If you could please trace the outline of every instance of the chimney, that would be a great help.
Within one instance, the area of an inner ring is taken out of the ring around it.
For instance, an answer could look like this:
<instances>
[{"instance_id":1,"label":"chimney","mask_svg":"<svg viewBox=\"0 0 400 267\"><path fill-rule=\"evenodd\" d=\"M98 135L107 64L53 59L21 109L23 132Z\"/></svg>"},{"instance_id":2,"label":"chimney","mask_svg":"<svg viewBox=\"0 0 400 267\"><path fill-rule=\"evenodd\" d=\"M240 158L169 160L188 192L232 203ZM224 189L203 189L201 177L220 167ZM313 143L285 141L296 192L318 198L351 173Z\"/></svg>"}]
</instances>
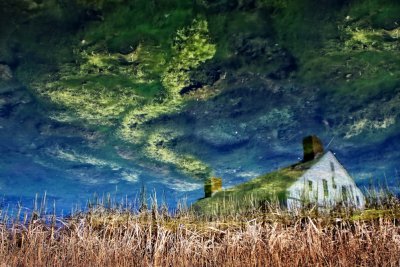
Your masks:
<instances>
[{"instance_id":1,"label":"chimney","mask_svg":"<svg viewBox=\"0 0 400 267\"><path fill-rule=\"evenodd\" d=\"M305 162L313 160L324 153L324 150L323 145L321 141L317 136L313 135L312 136L308 136L303 139L303 149L304 153L303 162Z\"/></svg>"},{"instance_id":2,"label":"chimney","mask_svg":"<svg viewBox=\"0 0 400 267\"><path fill-rule=\"evenodd\" d=\"M212 177L205 181L204 192L205 190L205 198L211 197L212 196L217 192L221 191L222 189L222 178Z\"/></svg>"}]
</instances>

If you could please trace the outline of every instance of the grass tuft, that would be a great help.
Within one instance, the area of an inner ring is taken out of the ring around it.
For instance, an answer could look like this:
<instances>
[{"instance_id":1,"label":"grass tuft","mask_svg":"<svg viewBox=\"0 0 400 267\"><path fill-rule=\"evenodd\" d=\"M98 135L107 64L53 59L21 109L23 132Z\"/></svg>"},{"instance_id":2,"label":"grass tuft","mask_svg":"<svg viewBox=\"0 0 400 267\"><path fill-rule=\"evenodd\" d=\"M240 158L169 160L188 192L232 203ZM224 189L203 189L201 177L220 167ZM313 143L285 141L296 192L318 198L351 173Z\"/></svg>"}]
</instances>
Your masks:
<instances>
[{"instance_id":1,"label":"grass tuft","mask_svg":"<svg viewBox=\"0 0 400 267\"><path fill-rule=\"evenodd\" d=\"M322 266L397 266L400 262L400 228L398 224L400 200L393 196L388 197L391 201L380 207L372 207L361 213L349 210L338 209L329 213L318 213L314 208L301 210L298 214L288 213L275 204L270 203L260 208L253 207L244 212L229 215L207 216L195 213L183 202L179 203L176 210L169 210L164 203L158 204L155 194L150 197L150 205L146 194L142 193L139 202L135 204L114 202L109 196L103 199L89 202L89 209L84 212L76 212L68 218L58 218L54 214L46 215L45 198L36 207L34 212L23 215L20 208L17 218L11 219L1 210L0 237L0 258L4 266Z\"/></svg>"}]
</instances>

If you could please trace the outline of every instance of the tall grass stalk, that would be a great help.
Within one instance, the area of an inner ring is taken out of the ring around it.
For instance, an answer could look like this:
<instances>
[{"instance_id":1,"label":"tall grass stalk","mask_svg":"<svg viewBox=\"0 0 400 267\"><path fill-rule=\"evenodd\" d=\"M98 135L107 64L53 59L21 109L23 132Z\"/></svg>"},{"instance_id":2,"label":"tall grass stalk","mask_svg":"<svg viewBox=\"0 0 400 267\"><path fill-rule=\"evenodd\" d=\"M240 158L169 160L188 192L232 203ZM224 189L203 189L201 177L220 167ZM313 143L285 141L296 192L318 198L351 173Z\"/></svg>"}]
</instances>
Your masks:
<instances>
[{"instance_id":1,"label":"tall grass stalk","mask_svg":"<svg viewBox=\"0 0 400 267\"><path fill-rule=\"evenodd\" d=\"M364 218L355 211L351 214L343 213L340 209L326 213L316 214L313 208L296 213L290 213L280 208L278 203L264 203L259 207L255 206L244 212L220 215L206 215L196 214L183 200L175 211L169 210L164 201L158 204L155 192L149 197L150 205L141 197L138 204L118 203L108 197L88 202L89 207L86 211L76 212L68 218L60 218L54 214L46 215L45 198L36 206L39 211L22 214L21 208L14 219L3 214L0 230L0 266L153 266L400 266L400 251L399 200L395 198L385 204L380 211L390 210L390 213L376 212L375 216Z\"/></svg>"}]
</instances>

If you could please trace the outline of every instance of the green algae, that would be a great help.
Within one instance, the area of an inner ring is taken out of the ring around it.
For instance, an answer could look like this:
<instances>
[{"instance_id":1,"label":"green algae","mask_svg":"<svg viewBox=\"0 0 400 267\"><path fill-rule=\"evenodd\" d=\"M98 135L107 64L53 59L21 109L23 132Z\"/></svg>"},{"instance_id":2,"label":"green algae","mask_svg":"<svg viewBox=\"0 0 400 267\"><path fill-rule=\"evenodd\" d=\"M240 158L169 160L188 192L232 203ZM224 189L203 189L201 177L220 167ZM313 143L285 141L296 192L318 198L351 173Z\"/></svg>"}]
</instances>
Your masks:
<instances>
[{"instance_id":1,"label":"green algae","mask_svg":"<svg viewBox=\"0 0 400 267\"><path fill-rule=\"evenodd\" d=\"M190 72L208 59L212 58L215 52L215 46L211 43L208 35L207 22L196 18L191 25L178 31L171 47L173 59L166 65L165 55L160 48L139 44L134 51L126 55L118 53L92 52L85 49L77 49L76 53L81 64L75 66L67 64L59 74L61 78L53 82L47 82L45 87L36 85L38 92L47 97L53 102L64 106L74 111L79 118L97 125L109 125L120 121L119 130L120 137L125 141L142 146L145 155L154 160L173 165L187 175L197 178L206 178L210 172L209 167L191 155L181 155L173 151L173 148L156 149L154 142L163 142L167 143L171 140L164 134L160 134L147 125L159 117L178 112L184 104L180 91L189 84ZM158 94L165 90L166 96Z\"/></svg>"},{"instance_id":2,"label":"green algae","mask_svg":"<svg viewBox=\"0 0 400 267\"><path fill-rule=\"evenodd\" d=\"M123 0L75 0L76 4L81 7L86 8L98 10L103 10L104 8L108 8L119 4L123 2Z\"/></svg>"},{"instance_id":3,"label":"green algae","mask_svg":"<svg viewBox=\"0 0 400 267\"><path fill-rule=\"evenodd\" d=\"M173 165L187 175L197 178L207 177L210 172L209 167L191 155L180 155L171 148L156 150L154 146L155 139L165 138L164 143L170 140L147 125L161 116L178 112L184 104L180 91L189 84L190 72L208 59L212 58L215 52L215 45L211 43L208 34L207 21L200 19L195 19L190 26L178 30L171 48L172 60L166 64L167 54L159 47L152 45L140 44L131 52L127 54L104 52L90 52L90 47L76 48L74 52L79 64L66 64L61 67L56 80L43 83L36 82L33 86L40 94L55 103L68 108L67 114L96 125L116 125L119 129L120 137L125 141L142 146L145 155L154 160ZM58 116L62 120L66 120L65 116ZM159 94L165 91L166 95Z\"/></svg>"},{"instance_id":4,"label":"green algae","mask_svg":"<svg viewBox=\"0 0 400 267\"><path fill-rule=\"evenodd\" d=\"M1 40L0 61L11 62L18 61L15 72L17 78L27 84L44 99L60 106L60 115L52 118L77 120L101 127L106 126L122 140L139 146L149 158L173 165L198 165L195 169L202 169L205 164L192 155L181 155L173 146L165 149L173 156L169 158L163 154L150 152L154 147L151 136L159 136L159 128L155 122L182 111L188 102L196 99L195 92L204 92L203 100L217 91L212 84L209 90L200 90L181 96L182 89L191 85L194 71L207 64L217 67L232 77L253 73L271 73L280 67L285 57L273 58L281 51L294 59L297 65L289 82L300 82L306 86L317 86L333 101L336 108L355 115L353 119L338 126L341 134L347 138L355 138L366 133L377 136L394 128L399 114L389 111L396 105L391 101L385 111L374 113L371 107L366 110L357 108L384 95L393 95L393 90L399 86L400 69L398 16L400 8L397 1L329 1L295 0L218 1L182 1L174 0L162 1L78 0L64 6L58 1L14 1L15 5L7 5L7 14L16 14L22 9L27 19L15 18L8 25L1 16L1 31L5 37ZM291 112L285 112L280 116L272 114L263 121L293 121ZM246 51L240 50L248 44L262 48L254 54L253 47ZM189 167L184 167L183 172L190 173ZM78 12L69 12L78 6ZM220 88L230 87L225 84Z\"/></svg>"},{"instance_id":5,"label":"green algae","mask_svg":"<svg viewBox=\"0 0 400 267\"><path fill-rule=\"evenodd\" d=\"M167 51L169 48L173 37L177 30L188 25L195 15L193 9L193 5L188 1L171 0L165 1L155 1L136 0L116 6L111 13L104 10L105 14L103 23L96 23L89 25L89 29L84 34L84 38L88 43L92 43L96 47L102 47L106 46L111 52L117 52L134 47L141 43L160 45L162 50Z\"/></svg>"},{"instance_id":6,"label":"green algae","mask_svg":"<svg viewBox=\"0 0 400 267\"><path fill-rule=\"evenodd\" d=\"M147 124L153 120L165 115L178 112L184 104L180 91L185 87L189 85L190 71L214 56L216 46L209 42L207 23L205 20L201 20L195 19L190 27L184 28L178 31L172 47L174 57L167 66L161 78L162 83L167 92L167 98L160 103L152 103L131 111L124 117L120 132L123 138L130 142L138 144L144 144L144 150L146 155L153 159L176 166L181 171L185 174L197 178L206 178L210 173L209 167L191 155L181 155L175 152L170 148L164 146L172 141L177 136L171 136L164 132L154 132L147 138L149 130L144 124ZM144 127L148 131L143 131Z\"/></svg>"},{"instance_id":7,"label":"green algae","mask_svg":"<svg viewBox=\"0 0 400 267\"><path fill-rule=\"evenodd\" d=\"M178 97L182 89L190 84L190 75L189 71L198 67L202 63L212 58L216 51L216 47L210 40L208 32L208 24L206 20L202 19L194 19L190 27L188 27L178 30L172 46L173 58L163 74L162 78L162 82L164 86L168 91L172 98Z\"/></svg>"},{"instance_id":8,"label":"green algae","mask_svg":"<svg viewBox=\"0 0 400 267\"><path fill-rule=\"evenodd\" d=\"M322 4L318 4L314 1L282 1L284 4L277 8L273 18L277 38L298 60L299 70L296 75L301 82L306 85L320 86L330 90L335 94L339 92L341 98L349 93L356 97L363 94L368 95L372 98L377 95L370 92L382 88L392 88L396 82L396 75L399 68L399 40L397 36L398 18L396 11L400 10L400 5L395 1L374 1L352 1L348 4L342 1L326 1ZM389 71L380 64L389 63Z\"/></svg>"},{"instance_id":9,"label":"green algae","mask_svg":"<svg viewBox=\"0 0 400 267\"><path fill-rule=\"evenodd\" d=\"M205 164L192 155L188 155L176 153L173 149L173 145L181 134L173 130L167 129L168 130L163 130L153 133L148 137L147 144L145 148L145 154L150 158L152 158L162 162L176 166L176 168L185 174L193 177L199 179L205 179L209 177L211 173L211 169Z\"/></svg>"}]
</instances>

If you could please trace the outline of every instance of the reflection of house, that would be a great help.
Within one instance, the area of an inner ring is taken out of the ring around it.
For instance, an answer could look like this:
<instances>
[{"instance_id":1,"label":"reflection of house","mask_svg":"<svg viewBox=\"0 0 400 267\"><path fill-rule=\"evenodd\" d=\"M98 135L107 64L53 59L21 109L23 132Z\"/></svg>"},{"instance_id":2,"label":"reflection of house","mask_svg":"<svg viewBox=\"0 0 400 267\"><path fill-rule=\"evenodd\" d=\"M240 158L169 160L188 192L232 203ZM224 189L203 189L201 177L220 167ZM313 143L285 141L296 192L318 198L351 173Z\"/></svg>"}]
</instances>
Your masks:
<instances>
[{"instance_id":1,"label":"reflection of house","mask_svg":"<svg viewBox=\"0 0 400 267\"><path fill-rule=\"evenodd\" d=\"M351 177L342 165L338 161L332 152L329 151L319 157L301 177L287 189L287 205L289 209L297 207L301 207L303 202L314 203L318 204L320 206L334 206L339 203L353 206L359 208L363 208L365 204L365 199L362 192L356 185Z\"/></svg>"},{"instance_id":2,"label":"reflection of house","mask_svg":"<svg viewBox=\"0 0 400 267\"><path fill-rule=\"evenodd\" d=\"M346 170L339 162L335 156L331 151L324 152L321 141L315 136L310 136L303 139L304 157L302 162L256 178L250 181L223 191L212 193L208 192L206 197L194 204L194 208L206 211L220 205L220 202L235 201L235 206L245 205L249 204L249 201L258 203L277 199L290 210L309 205L316 205L320 207L333 207L339 204L362 209L365 204L365 197Z\"/></svg>"}]
</instances>

